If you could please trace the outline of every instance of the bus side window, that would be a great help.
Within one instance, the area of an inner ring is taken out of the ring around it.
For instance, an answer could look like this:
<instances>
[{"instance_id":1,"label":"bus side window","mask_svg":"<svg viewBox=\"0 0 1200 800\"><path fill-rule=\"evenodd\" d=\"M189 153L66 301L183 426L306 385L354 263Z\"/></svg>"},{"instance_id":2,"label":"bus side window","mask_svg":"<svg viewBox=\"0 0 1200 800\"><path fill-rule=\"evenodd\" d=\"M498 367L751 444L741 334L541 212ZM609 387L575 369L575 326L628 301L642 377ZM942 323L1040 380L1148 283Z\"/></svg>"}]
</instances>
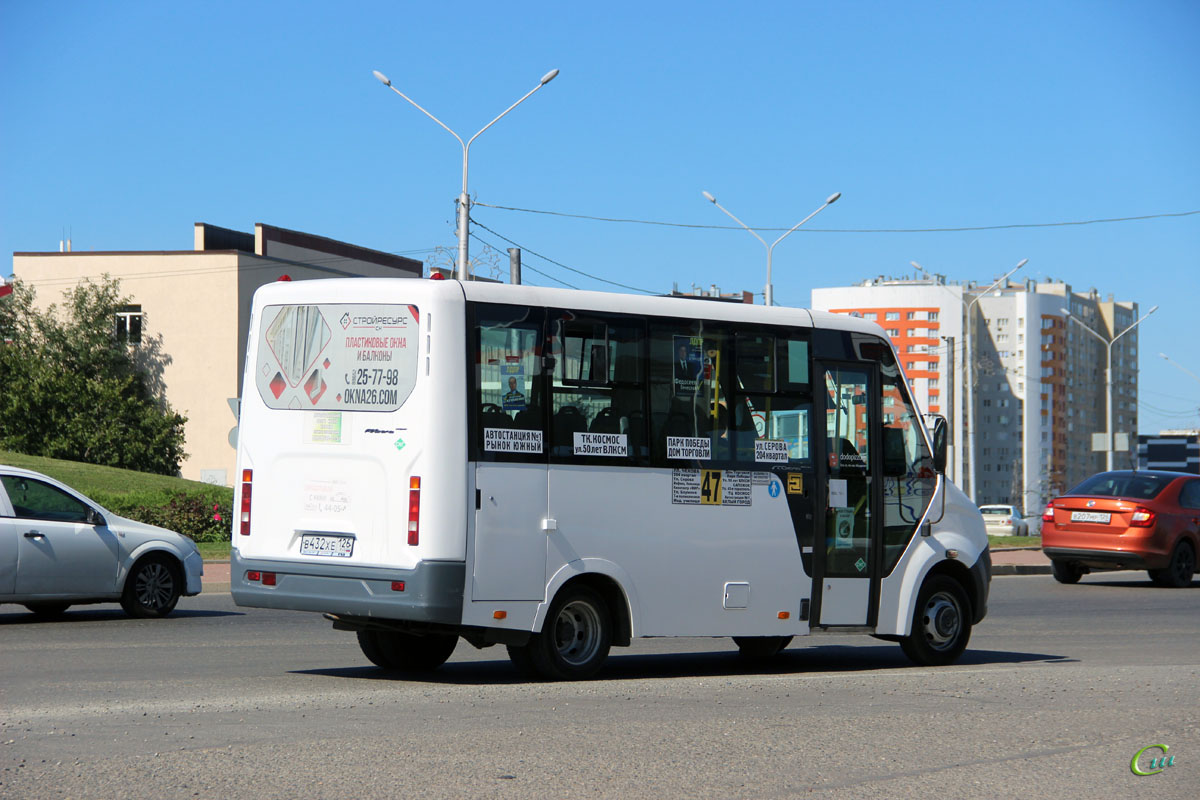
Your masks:
<instances>
[{"instance_id":1,"label":"bus side window","mask_svg":"<svg viewBox=\"0 0 1200 800\"><path fill-rule=\"evenodd\" d=\"M484 457L502 460L536 460L544 457L544 431L542 365L542 313L538 310L522 307L481 304L477 307L475 369L476 441ZM533 432L524 435L500 433L509 429Z\"/></svg>"},{"instance_id":2,"label":"bus side window","mask_svg":"<svg viewBox=\"0 0 1200 800\"><path fill-rule=\"evenodd\" d=\"M932 498L937 483L933 459L919 428L923 423L909 400L904 381L893 361L883 366L881 387L885 446L890 443L891 454L885 451L885 468L884 485L884 575L893 568L916 531L917 526Z\"/></svg>"},{"instance_id":3,"label":"bus side window","mask_svg":"<svg viewBox=\"0 0 1200 800\"><path fill-rule=\"evenodd\" d=\"M563 310L553 315L550 349L555 362L551 394L551 456L574 460L580 457L602 458L606 463L628 463L630 459L644 460L646 453L644 381L642 375L644 329L642 321L616 316L600 319ZM580 436L576 434L602 434L607 436Z\"/></svg>"},{"instance_id":4,"label":"bus side window","mask_svg":"<svg viewBox=\"0 0 1200 800\"><path fill-rule=\"evenodd\" d=\"M703 322L688 324L654 326L650 340L650 364L651 462L658 466L679 465L683 462L728 460L732 451L730 395L729 390L732 367L731 337L727 333Z\"/></svg>"},{"instance_id":5,"label":"bus side window","mask_svg":"<svg viewBox=\"0 0 1200 800\"><path fill-rule=\"evenodd\" d=\"M735 441L734 457L737 462L765 468L775 464L797 467L811 466L810 431L812 404L807 339L764 332L743 332L738 333L735 340L736 368L734 383L738 389L731 417L731 435Z\"/></svg>"}]
</instances>

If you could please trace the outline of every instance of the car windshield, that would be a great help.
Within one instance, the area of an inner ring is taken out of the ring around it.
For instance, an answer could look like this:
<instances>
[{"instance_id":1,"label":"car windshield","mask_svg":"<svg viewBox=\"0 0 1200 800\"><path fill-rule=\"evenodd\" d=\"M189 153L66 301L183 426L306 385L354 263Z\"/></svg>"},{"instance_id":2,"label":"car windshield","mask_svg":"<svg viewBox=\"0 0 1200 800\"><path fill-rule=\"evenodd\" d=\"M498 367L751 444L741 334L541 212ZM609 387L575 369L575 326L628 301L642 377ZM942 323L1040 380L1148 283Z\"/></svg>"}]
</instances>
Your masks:
<instances>
[{"instance_id":1,"label":"car windshield","mask_svg":"<svg viewBox=\"0 0 1200 800\"><path fill-rule=\"evenodd\" d=\"M1173 480L1172 476L1143 473L1101 473L1086 480L1073 489L1069 494L1084 495L1122 497L1147 500L1155 497Z\"/></svg>"}]
</instances>

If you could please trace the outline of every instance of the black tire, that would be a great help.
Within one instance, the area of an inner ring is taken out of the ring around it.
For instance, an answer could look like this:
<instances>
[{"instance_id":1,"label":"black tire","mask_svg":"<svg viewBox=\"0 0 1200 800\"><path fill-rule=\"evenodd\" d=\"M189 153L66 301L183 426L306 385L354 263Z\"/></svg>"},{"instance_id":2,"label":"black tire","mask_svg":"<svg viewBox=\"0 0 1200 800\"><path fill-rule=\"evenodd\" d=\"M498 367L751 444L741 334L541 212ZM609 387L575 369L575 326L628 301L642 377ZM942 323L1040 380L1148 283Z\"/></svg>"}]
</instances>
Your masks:
<instances>
[{"instance_id":1,"label":"black tire","mask_svg":"<svg viewBox=\"0 0 1200 800\"><path fill-rule=\"evenodd\" d=\"M1078 565L1071 562L1056 560L1051 560L1051 572L1055 580L1063 584L1074 584L1078 583L1084 573L1083 568Z\"/></svg>"},{"instance_id":2,"label":"black tire","mask_svg":"<svg viewBox=\"0 0 1200 800\"><path fill-rule=\"evenodd\" d=\"M434 634L418 635L394 631L367 630L358 632L357 637L362 652L372 663L381 668L406 672L430 672L444 664L456 648L458 637L453 634Z\"/></svg>"},{"instance_id":3,"label":"black tire","mask_svg":"<svg viewBox=\"0 0 1200 800\"><path fill-rule=\"evenodd\" d=\"M784 650L792 640L792 636L767 636L763 637L732 637L739 650L740 656L746 660L755 661L767 660L774 657Z\"/></svg>"},{"instance_id":4,"label":"black tire","mask_svg":"<svg viewBox=\"0 0 1200 800\"><path fill-rule=\"evenodd\" d=\"M71 604L62 602L42 602L38 603L31 603L25 604L25 607L36 616L41 618L50 619L62 616Z\"/></svg>"},{"instance_id":5,"label":"black tire","mask_svg":"<svg viewBox=\"0 0 1200 800\"><path fill-rule=\"evenodd\" d=\"M524 649L536 674L548 680L580 680L592 677L601 669L610 649L613 628L610 610L601 595L587 586L580 585L562 590L552 604L541 632L533 635ZM519 656L512 661L520 668L525 656Z\"/></svg>"},{"instance_id":6,"label":"black tire","mask_svg":"<svg viewBox=\"0 0 1200 800\"><path fill-rule=\"evenodd\" d=\"M902 650L916 664L924 666L941 666L950 664L957 660L967 646L972 628L970 607L963 589L957 581L945 575L933 575L926 579L918 595L910 635L899 640Z\"/></svg>"},{"instance_id":7,"label":"black tire","mask_svg":"<svg viewBox=\"0 0 1200 800\"><path fill-rule=\"evenodd\" d=\"M1185 540L1180 540L1173 550L1167 566L1163 570L1150 570L1150 576L1155 583L1161 586L1169 588L1184 588L1190 586L1196 569L1196 554L1190 543Z\"/></svg>"},{"instance_id":8,"label":"black tire","mask_svg":"<svg viewBox=\"0 0 1200 800\"><path fill-rule=\"evenodd\" d=\"M522 646L508 645L507 650L510 661L522 676L528 678L535 678L539 677L538 671L534 664L527 645Z\"/></svg>"},{"instance_id":9,"label":"black tire","mask_svg":"<svg viewBox=\"0 0 1200 800\"><path fill-rule=\"evenodd\" d=\"M139 560L133 567L126 578L121 600L122 607L129 616L136 618L163 618L173 611L183 591L182 571L176 561L162 554L150 554Z\"/></svg>"}]
</instances>

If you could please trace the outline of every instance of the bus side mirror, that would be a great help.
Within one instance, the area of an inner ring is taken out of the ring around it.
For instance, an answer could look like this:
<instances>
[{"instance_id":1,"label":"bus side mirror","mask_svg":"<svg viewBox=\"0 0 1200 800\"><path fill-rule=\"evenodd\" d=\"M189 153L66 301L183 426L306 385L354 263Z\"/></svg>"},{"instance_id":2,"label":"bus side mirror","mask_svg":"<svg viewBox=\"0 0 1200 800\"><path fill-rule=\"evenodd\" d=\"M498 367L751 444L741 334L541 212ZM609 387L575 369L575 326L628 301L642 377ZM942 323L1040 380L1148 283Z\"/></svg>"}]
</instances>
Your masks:
<instances>
[{"instance_id":1,"label":"bus side mirror","mask_svg":"<svg viewBox=\"0 0 1200 800\"><path fill-rule=\"evenodd\" d=\"M932 435L934 466L936 471L941 474L945 473L947 462L948 434L948 426L945 418L939 415L930 415L932 419Z\"/></svg>"}]
</instances>

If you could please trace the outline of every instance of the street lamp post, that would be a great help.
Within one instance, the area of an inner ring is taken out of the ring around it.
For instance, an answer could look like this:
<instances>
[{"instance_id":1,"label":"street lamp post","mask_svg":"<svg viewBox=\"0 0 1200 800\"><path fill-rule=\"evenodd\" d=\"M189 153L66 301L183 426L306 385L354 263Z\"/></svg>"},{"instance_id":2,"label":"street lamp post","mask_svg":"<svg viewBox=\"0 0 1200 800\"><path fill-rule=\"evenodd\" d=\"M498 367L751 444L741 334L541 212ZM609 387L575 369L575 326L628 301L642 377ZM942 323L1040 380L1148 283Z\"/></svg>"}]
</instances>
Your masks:
<instances>
[{"instance_id":1,"label":"street lamp post","mask_svg":"<svg viewBox=\"0 0 1200 800\"><path fill-rule=\"evenodd\" d=\"M1133 329L1157 310L1159 306L1155 305L1145 314L1110 340L1106 338L1077 317L1073 315L1069 309L1063 307L1059 310L1069 319L1077 323L1105 344L1107 350L1106 369L1106 440L1105 444L1106 458L1106 470L1110 472L1113 468L1114 452L1112 409L1112 347L1118 339Z\"/></svg>"},{"instance_id":2,"label":"street lamp post","mask_svg":"<svg viewBox=\"0 0 1200 800\"><path fill-rule=\"evenodd\" d=\"M419 110L452 135L459 143L462 148L462 186L457 205L457 223L458 251L456 267L456 280L467 280L469 216L470 199L468 192L468 164L469 148L476 138L559 74L559 69L554 69L543 76L537 85L491 121L465 142L458 134L425 109L395 87L387 76L377 70L373 71L374 77Z\"/></svg>"},{"instance_id":3,"label":"street lamp post","mask_svg":"<svg viewBox=\"0 0 1200 800\"><path fill-rule=\"evenodd\" d=\"M783 234L772 243L768 245L764 238L718 203L714 196L707 191L703 191L702 195L760 241L767 249L767 271L764 298L765 305L769 306L773 305L772 264L773 248L789 235L827 207L839 199L842 193L837 192L827 198L825 202L818 208Z\"/></svg>"},{"instance_id":4,"label":"street lamp post","mask_svg":"<svg viewBox=\"0 0 1200 800\"><path fill-rule=\"evenodd\" d=\"M972 312L976 303L1027 263L1029 258L1024 258L1013 268L1007 272L969 302L961 297L955 295L965 307L965 359L967 367L966 396L965 401L966 413L964 423L967 438L969 467L968 474L969 483L968 494L973 503L976 498L976 463L975 432L976 416L974 406L974 369L975 355L972 348ZM915 262L909 262L924 272L923 268Z\"/></svg>"}]
</instances>

